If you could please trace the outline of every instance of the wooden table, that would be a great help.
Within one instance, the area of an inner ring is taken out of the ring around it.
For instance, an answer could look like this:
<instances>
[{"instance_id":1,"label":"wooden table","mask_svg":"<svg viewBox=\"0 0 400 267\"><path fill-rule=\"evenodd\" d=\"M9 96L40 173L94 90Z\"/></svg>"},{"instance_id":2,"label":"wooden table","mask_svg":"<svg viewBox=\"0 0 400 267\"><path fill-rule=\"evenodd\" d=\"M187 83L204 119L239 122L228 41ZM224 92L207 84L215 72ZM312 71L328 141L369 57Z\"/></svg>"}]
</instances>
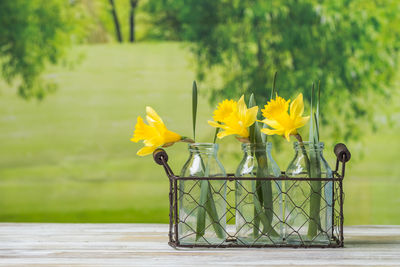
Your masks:
<instances>
[{"instance_id":1,"label":"wooden table","mask_svg":"<svg viewBox=\"0 0 400 267\"><path fill-rule=\"evenodd\" d=\"M363 226L345 227L345 248L333 249L294 249L290 248L236 249L173 249L167 245L167 225L147 224L50 224L0 223L0 266L24 266L28 265L45 266L76 266L99 265L130 266L134 265L145 266L151 266L158 265L163 266L196 265L200 266L217 264L229 266L234 265L301 265L305 266L316 265L385 265L400 266L400 226Z\"/></svg>"}]
</instances>

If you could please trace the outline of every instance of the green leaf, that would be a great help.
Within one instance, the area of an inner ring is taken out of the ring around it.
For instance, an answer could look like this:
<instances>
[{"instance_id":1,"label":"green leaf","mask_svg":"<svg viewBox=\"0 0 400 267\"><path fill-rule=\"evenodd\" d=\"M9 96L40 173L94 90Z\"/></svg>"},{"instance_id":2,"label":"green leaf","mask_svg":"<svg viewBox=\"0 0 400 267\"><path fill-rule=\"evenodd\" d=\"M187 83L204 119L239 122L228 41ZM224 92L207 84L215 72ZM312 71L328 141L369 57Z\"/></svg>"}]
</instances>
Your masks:
<instances>
[{"instance_id":1,"label":"green leaf","mask_svg":"<svg viewBox=\"0 0 400 267\"><path fill-rule=\"evenodd\" d=\"M217 210L215 202L213 198L213 193L212 193L210 181L208 181L208 198L205 206L206 208L207 213L209 216L212 223L212 225L217 236L218 237L222 239L223 237L224 239L224 234L225 230L223 228L219 219L220 219Z\"/></svg>"},{"instance_id":2,"label":"green leaf","mask_svg":"<svg viewBox=\"0 0 400 267\"><path fill-rule=\"evenodd\" d=\"M220 128L216 128L214 136L213 142L215 145L217 138L217 136L220 130Z\"/></svg>"},{"instance_id":3,"label":"green leaf","mask_svg":"<svg viewBox=\"0 0 400 267\"><path fill-rule=\"evenodd\" d=\"M310 109L310 121L309 136L309 140L310 142L314 141L314 131L313 114L313 108L314 90L314 84L313 82L311 92Z\"/></svg>"},{"instance_id":4,"label":"green leaf","mask_svg":"<svg viewBox=\"0 0 400 267\"><path fill-rule=\"evenodd\" d=\"M314 143L318 144L319 142L319 125L318 120L317 113L314 113L315 125L315 130Z\"/></svg>"},{"instance_id":5,"label":"green leaf","mask_svg":"<svg viewBox=\"0 0 400 267\"><path fill-rule=\"evenodd\" d=\"M196 234L196 242L200 238L204 236L205 230L205 223L206 219L205 215L206 211L206 207L205 205L207 201L208 194L208 190L209 182L206 180L201 180L200 183L200 194L199 205L197 213Z\"/></svg>"},{"instance_id":6,"label":"green leaf","mask_svg":"<svg viewBox=\"0 0 400 267\"><path fill-rule=\"evenodd\" d=\"M321 82L319 80L318 87L317 104L315 117L316 131L317 142L318 144L320 139L319 132L319 123L320 107L320 86Z\"/></svg>"},{"instance_id":7,"label":"green leaf","mask_svg":"<svg viewBox=\"0 0 400 267\"><path fill-rule=\"evenodd\" d=\"M270 100L274 99L274 97L277 91L276 90L276 84L277 72L275 72L273 80L273 85L272 87Z\"/></svg>"},{"instance_id":8,"label":"green leaf","mask_svg":"<svg viewBox=\"0 0 400 267\"><path fill-rule=\"evenodd\" d=\"M210 181L204 179L200 181L200 194L199 205L197 213L196 230L196 241L203 237L205 233L206 223L206 214L209 216L213 227L216 234L219 238L224 238L224 230L219 222L219 218L216 207L212 192L211 187ZM209 177L210 169L209 163L210 159L207 160L207 164L205 167L202 157L200 156L201 165L204 172L204 177Z\"/></svg>"},{"instance_id":9,"label":"green leaf","mask_svg":"<svg viewBox=\"0 0 400 267\"><path fill-rule=\"evenodd\" d=\"M197 139L196 138L196 125L197 111L198 93L196 81L193 81L192 94L192 113L193 131L193 140Z\"/></svg>"},{"instance_id":10,"label":"green leaf","mask_svg":"<svg viewBox=\"0 0 400 267\"><path fill-rule=\"evenodd\" d=\"M257 216L263 225L263 233L269 235L276 237L279 236L279 235L271 225L271 224L269 220L262 207L262 203L261 203L259 198L256 194L253 198L255 212ZM256 191L255 184L254 182L252 183L253 187L253 191Z\"/></svg>"},{"instance_id":11,"label":"green leaf","mask_svg":"<svg viewBox=\"0 0 400 267\"><path fill-rule=\"evenodd\" d=\"M255 133L256 135L255 129L257 122L254 123L254 124L249 127L249 139L251 143L255 143L256 142L256 138ZM248 108L254 107L256 105L254 97L254 96L253 92L250 96L248 104Z\"/></svg>"},{"instance_id":12,"label":"green leaf","mask_svg":"<svg viewBox=\"0 0 400 267\"><path fill-rule=\"evenodd\" d=\"M275 96L277 92L276 87L277 72L275 72L273 80L272 88L271 91L271 95L269 100L275 99L274 98L274 94ZM267 142L267 135L261 133L262 142L265 143ZM268 124L264 124L263 123L262 128L270 128L266 125Z\"/></svg>"},{"instance_id":13,"label":"green leaf","mask_svg":"<svg viewBox=\"0 0 400 267\"><path fill-rule=\"evenodd\" d=\"M321 228L320 212L321 194L321 181L311 181L310 186L310 208L309 215L310 219L308 229L308 236L313 239L317 234L319 229ZM318 120L320 96L320 81L318 87L318 91L316 107L316 112L313 111L313 103L315 95L314 89L314 85L313 83L311 98L311 105L310 128L310 142L314 142L313 143L314 148L317 148L319 144L319 125ZM320 154L314 149L310 149L310 172L309 174L311 178L317 178L321 177L321 171Z\"/></svg>"}]
</instances>

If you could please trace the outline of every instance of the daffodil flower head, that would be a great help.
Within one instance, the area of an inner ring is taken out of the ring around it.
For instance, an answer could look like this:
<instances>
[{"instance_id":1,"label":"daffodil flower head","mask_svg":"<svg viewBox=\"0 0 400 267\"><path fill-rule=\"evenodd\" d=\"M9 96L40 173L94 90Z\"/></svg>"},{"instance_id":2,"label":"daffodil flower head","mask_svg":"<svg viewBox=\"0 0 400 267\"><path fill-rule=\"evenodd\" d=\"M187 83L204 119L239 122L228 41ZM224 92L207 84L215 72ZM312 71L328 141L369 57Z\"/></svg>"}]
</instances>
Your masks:
<instances>
[{"instance_id":1,"label":"daffodil flower head","mask_svg":"<svg viewBox=\"0 0 400 267\"><path fill-rule=\"evenodd\" d=\"M260 131L268 135L273 135L275 134L284 136L290 142L290 135L297 135L297 129L302 127L309 121L309 116L302 117L304 110L303 95L300 93L294 101L290 105L290 115L288 111L290 100L287 101L281 97L277 96L276 99L269 101L262 111L262 113L265 118L262 122L270 126L272 129L265 128Z\"/></svg>"},{"instance_id":2,"label":"daffodil flower head","mask_svg":"<svg viewBox=\"0 0 400 267\"><path fill-rule=\"evenodd\" d=\"M135 126L134 134L130 141L134 142L138 142L142 139L145 146L138 151L136 155L144 156L150 154L157 148L161 146L172 144L181 140L183 138L178 134L168 130L162 120L159 116L155 111L155 110L148 106L146 109L146 118L148 125L146 124L140 116L138 116L136 125Z\"/></svg>"},{"instance_id":3,"label":"daffodil flower head","mask_svg":"<svg viewBox=\"0 0 400 267\"><path fill-rule=\"evenodd\" d=\"M217 109L213 112L214 116L213 117L214 121L218 122L222 122L229 116L234 112L237 112L237 102L231 99L231 100L224 99L220 104L219 102Z\"/></svg>"},{"instance_id":4,"label":"daffodil flower head","mask_svg":"<svg viewBox=\"0 0 400 267\"><path fill-rule=\"evenodd\" d=\"M237 135L240 137L247 138L249 135L248 127L252 125L256 120L258 110L258 106L248 109L244 101L244 97L243 94L238 102L231 100L225 100L219 104L217 109L214 113L214 121L208 121L209 125L215 127L220 128L224 131L218 132L218 138L222 138L229 135Z\"/></svg>"}]
</instances>

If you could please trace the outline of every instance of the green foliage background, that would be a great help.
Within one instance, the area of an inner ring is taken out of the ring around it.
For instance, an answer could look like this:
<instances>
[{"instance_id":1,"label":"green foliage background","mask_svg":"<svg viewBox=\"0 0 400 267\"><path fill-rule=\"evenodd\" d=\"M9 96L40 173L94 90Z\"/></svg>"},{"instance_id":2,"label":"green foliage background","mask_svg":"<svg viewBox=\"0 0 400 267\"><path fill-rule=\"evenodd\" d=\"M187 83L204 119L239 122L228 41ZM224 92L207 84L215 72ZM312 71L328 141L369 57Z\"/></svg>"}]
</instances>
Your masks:
<instances>
[{"instance_id":1,"label":"green foliage background","mask_svg":"<svg viewBox=\"0 0 400 267\"><path fill-rule=\"evenodd\" d=\"M198 1L151 1L147 4L154 15L156 24L170 36L166 28L173 28L177 39L188 41L193 52L196 56L197 77L213 90L211 97L212 102L225 97L234 98L245 92L254 92L257 98L257 103L265 103L270 91L274 73L278 71L278 90L283 97L291 97L300 91L304 93L306 100L310 98L311 84L320 80L322 87L322 114L333 108L340 116L322 117L322 123L332 125L331 133L346 140L356 137L360 134L358 125L361 120L365 122L373 119L374 112L366 103L372 92L389 100L392 92L394 79L397 70L400 41L400 15L400 3L394 0L383 1L343 0L335 1L295 0L273 1L216 1L212 0ZM358 118L357 123L352 118Z\"/></svg>"},{"instance_id":2,"label":"green foliage background","mask_svg":"<svg viewBox=\"0 0 400 267\"><path fill-rule=\"evenodd\" d=\"M46 93L55 89L55 84L50 80L40 76L45 69L48 63L55 64L59 62L65 51L65 47L70 44L70 34L76 25L74 23L72 7L61 0L47 1L45 6L41 1L31 1L17 0L13 1L0 1L0 60L1 70L0 75L9 85L18 80L18 94L25 98L36 97L42 99Z\"/></svg>"}]
</instances>

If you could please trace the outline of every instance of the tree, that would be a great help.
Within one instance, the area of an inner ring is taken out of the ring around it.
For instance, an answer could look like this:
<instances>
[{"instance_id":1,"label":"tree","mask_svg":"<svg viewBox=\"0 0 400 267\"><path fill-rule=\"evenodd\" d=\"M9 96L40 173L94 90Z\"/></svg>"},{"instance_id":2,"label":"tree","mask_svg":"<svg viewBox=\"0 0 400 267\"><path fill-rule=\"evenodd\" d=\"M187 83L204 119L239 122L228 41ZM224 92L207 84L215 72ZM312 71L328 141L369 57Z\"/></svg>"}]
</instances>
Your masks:
<instances>
[{"instance_id":1,"label":"tree","mask_svg":"<svg viewBox=\"0 0 400 267\"><path fill-rule=\"evenodd\" d=\"M57 0L48 1L44 5L42 1L34 1L15 0L11 1L0 1L0 62L1 70L0 74L9 85L18 80L18 94L25 98L35 97L39 98L43 98L46 93L55 89L55 85L47 80L43 79L41 75L48 63L55 64L62 58L65 53L65 49L70 42L70 34L73 30L73 23L74 17L69 14L74 7L66 1Z\"/></svg>"},{"instance_id":2,"label":"tree","mask_svg":"<svg viewBox=\"0 0 400 267\"><path fill-rule=\"evenodd\" d=\"M112 15L113 18L116 35L118 42L122 43L123 41L122 33L121 33L119 20L118 17L114 2L114 0L109 0L110 6L110 11Z\"/></svg>"},{"instance_id":3,"label":"tree","mask_svg":"<svg viewBox=\"0 0 400 267\"><path fill-rule=\"evenodd\" d=\"M258 103L265 103L272 83L272 78L275 71L279 71L277 83L280 95L290 97L300 91L304 93L306 98L310 97L311 84L321 79L323 111L330 111L334 106L336 117L329 115L329 122L335 129L336 137L352 138L361 130L354 117L370 120L373 115L373 109L364 102L371 91L379 95L387 96L397 70L400 41L400 15L400 2L393 0L381 1L347 0L328 1L306 0L289 0L275 1L253 0L244 1L206 0L198 1L194 0L158 1L150 1L149 5L157 6L153 10L160 12L173 9L177 12L174 17L178 22L179 38L190 42L190 46L197 59L197 74L200 81L207 81L212 89L211 99L215 100L224 97L236 97L247 90L255 93ZM156 25L168 16L165 11L163 15L155 13ZM324 123L329 123L325 118Z\"/></svg>"},{"instance_id":4,"label":"tree","mask_svg":"<svg viewBox=\"0 0 400 267\"><path fill-rule=\"evenodd\" d=\"M151 20L153 24L148 33L148 37L153 39L172 40L182 40L182 36L183 31L182 26L184 19L181 19L182 12L185 8L185 1L169 0L163 0L159 1L155 0L149 0L142 6L144 12L151 14Z\"/></svg>"},{"instance_id":5,"label":"tree","mask_svg":"<svg viewBox=\"0 0 400 267\"><path fill-rule=\"evenodd\" d=\"M130 9L130 42L135 42L135 10L137 6L138 2L138 0L130 0L130 4L131 8Z\"/></svg>"}]
</instances>

